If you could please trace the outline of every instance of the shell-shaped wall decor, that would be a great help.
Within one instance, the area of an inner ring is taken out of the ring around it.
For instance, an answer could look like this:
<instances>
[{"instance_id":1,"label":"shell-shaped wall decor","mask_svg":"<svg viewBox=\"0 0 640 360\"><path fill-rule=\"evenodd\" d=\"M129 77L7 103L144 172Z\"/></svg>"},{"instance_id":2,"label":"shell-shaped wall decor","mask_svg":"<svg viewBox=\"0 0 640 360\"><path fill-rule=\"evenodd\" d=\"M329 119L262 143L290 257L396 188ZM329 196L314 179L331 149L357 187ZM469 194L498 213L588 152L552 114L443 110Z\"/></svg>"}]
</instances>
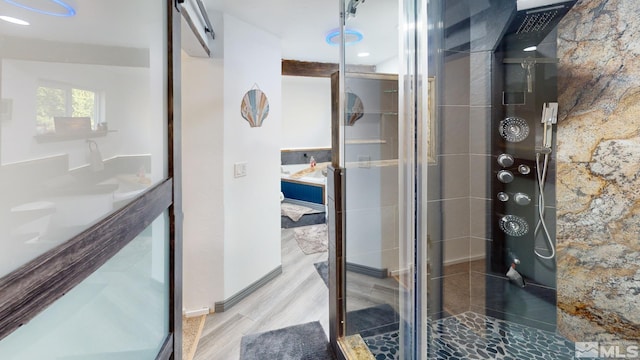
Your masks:
<instances>
[{"instance_id":1,"label":"shell-shaped wall decor","mask_svg":"<svg viewBox=\"0 0 640 360\"><path fill-rule=\"evenodd\" d=\"M353 126L357 120L363 117L364 113L364 107L362 101L359 96L351 92L346 92L346 107L347 111L346 122L348 126Z\"/></svg>"},{"instance_id":2,"label":"shell-shaped wall decor","mask_svg":"<svg viewBox=\"0 0 640 360\"><path fill-rule=\"evenodd\" d=\"M241 103L241 115L249 123L251 127L261 127L264 120L268 115L269 111L269 103L266 95L260 89L252 89L245 94Z\"/></svg>"}]
</instances>

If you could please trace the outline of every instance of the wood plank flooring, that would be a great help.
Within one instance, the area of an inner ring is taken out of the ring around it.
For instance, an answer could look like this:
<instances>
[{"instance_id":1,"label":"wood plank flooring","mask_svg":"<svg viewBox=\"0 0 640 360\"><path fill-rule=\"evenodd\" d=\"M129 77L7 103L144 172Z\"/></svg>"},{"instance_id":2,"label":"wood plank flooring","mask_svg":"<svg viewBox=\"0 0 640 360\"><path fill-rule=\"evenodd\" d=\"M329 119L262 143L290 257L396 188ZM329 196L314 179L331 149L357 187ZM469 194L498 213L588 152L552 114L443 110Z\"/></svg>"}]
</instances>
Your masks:
<instances>
[{"instance_id":1,"label":"wood plank flooring","mask_svg":"<svg viewBox=\"0 0 640 360\"><path fill-rule=\"evenodd\" d=\"M399 283L394 277L389 277L381 279L353 272L347 272L346 281L346 308L348 312L358 310L383 304L388 304L397 312L399 312Z\"/></svg>"},{"instance_id":2,"label":"wood plank flooring","mask_svg":"<svg viewBox=\"0 0 640 360\"><path fill-rule=\"evenodd\" d=\"M267 331L319 320L328 338L328 290L315 268L314 263L327 260L328 252L305 255L300 249L293 235L293 229L282 229L282 259L283 273L227 311L213 314L207 317L195 355L193 360L226 360L239 359L241 338L245 335ZM398 282L393 278L379 279L356 273L347 272L347 309L351 311L387 303L398 312Z\"/></svg>"},{"instance_id":3,"label":"wood plank flooring","mask_svg":"<svg viewBox=\"0 0 640 360\"><path fill-rule=\"evenodd\" d=\"M314 267L314 263L327 260L328 252L305 255L298 246L293 236L293 229L282 229L282 259L283 273L227 311L207 316L194 360L224 360L239 359L241 339L244 335L272 330L313 321L319 321L327 334L328 329L328 290Z\"/></svg>"}]
</instances>

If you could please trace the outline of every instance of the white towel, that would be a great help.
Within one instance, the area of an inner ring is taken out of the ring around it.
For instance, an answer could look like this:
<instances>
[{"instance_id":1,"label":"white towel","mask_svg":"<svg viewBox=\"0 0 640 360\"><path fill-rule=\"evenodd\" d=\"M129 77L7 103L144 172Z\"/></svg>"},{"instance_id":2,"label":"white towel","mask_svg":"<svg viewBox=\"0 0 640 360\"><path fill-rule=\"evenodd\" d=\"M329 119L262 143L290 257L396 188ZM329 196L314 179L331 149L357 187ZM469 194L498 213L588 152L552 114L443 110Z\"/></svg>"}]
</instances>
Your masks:
<instances>
[{"instance_id":1,"label":"white towel","mask_svg":"<svg viewBox=\"0 0 640 360\"><path fill-rule=\"evenodd\" d=\"M281 203L281 214L288 217L296 223L303 215L307 214L318 213L319 211L313 209L305 206L295 204L287 203Z\"/></svg>"}]
</instances>

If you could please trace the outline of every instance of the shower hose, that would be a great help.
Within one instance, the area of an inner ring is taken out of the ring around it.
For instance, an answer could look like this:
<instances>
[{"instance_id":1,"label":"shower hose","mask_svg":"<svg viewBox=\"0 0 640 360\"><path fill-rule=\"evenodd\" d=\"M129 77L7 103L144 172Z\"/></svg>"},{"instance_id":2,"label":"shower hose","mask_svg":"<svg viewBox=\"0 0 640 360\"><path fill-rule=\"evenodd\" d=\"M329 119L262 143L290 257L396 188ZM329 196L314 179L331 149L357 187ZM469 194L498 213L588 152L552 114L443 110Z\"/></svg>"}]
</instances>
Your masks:
<instances>
[{"instance_id":1,"label":"shower hose","mask_svg":"<svg viewBox=\"0 0 640 360\"><path fill-rule=\"evenodd\" d=\"M538 214L539 218L534 231L534 239L540 228L543 228L544 237L548 243L551 253L550 255L546 256L541 254L534 248L535 254L539 257L546 260L553 259L555 255L555 247L551 239L550 233L548 229L544 218L545 214L545 209L544 190L546 179L550 153L544 153L543 166L540 166L540 159L541 155L538 151L536 154L536 169L538 184L539 195L538 204Z\"/></svg>"}]
</instances>

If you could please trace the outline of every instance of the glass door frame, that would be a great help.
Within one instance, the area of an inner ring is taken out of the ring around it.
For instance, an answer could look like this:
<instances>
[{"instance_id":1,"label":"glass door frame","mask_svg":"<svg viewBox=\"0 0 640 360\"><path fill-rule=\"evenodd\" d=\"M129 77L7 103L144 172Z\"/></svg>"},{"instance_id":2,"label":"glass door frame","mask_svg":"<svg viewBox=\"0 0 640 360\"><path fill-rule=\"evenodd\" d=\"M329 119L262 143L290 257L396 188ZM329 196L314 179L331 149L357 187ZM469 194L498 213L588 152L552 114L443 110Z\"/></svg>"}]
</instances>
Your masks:
<instances>
[{"instance_id":1,"label":"glass door frame","mask_svg":"<svg viewBox=\"0 0 640 360\"><path fill-rule=\"evenodd\" d=\"M427 214L426 210L427 166L430 157L429 150L433 146L430 142L434 121L430 121L429 87L436 82L429 82L427 47L428 43L427 0L399 0L399 85L398 90L399 112L399 157L398 161L399 189L399 220L400 262L408 268L406 289L400 292L400 351L400 359L426 359L427 262ZM330 343L340 360L349 359L341 339L345 337L346 299L345 273L346 269L345 242L346 229L345 194L345 135L344 131L345 119L344 111L345 107L345 70L346 66L344 33L346 28L345 0L340 0L340 29L341 35L339 72L332 77L332 81L337 82L339 91L332 93L333 114L332 147L332 164L328 175L329 207L329 269Z\"/></svg>"},{"instance_id":2,"label":"glass door frame","mask_svg":"<svg viewBox=\"0 0 640 360\"><path fill-rule=\"evenodd\" d=\"M169 306L166 310L169 316L169 331L155 359L182 359L182 222L181 173L180 65L180 0L166 0L166 61L165 65L166 105L165 109L167 152L167 178L129 203L81 233L71 238L0 279L0 341L35 317L88 277L127 245L157 217L168 209L169 215Z\"/></svg>"}]
</instances>

